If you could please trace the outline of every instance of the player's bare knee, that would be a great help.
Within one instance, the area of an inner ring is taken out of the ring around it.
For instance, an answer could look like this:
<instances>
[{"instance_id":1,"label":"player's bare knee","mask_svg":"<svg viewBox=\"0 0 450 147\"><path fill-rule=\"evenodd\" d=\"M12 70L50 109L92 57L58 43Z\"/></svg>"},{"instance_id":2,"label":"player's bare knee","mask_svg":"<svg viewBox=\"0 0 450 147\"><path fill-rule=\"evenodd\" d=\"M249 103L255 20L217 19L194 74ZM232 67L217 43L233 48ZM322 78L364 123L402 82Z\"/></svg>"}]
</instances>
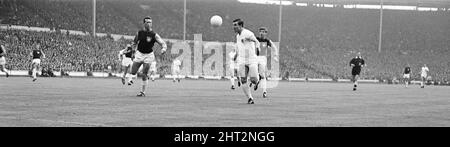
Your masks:
<instances>
[{"instance_id":1,"label":"player's bare knee","mask_svg":"<svg viewBox=\"0 0 450 147\"><path fill-rule=\"evenodd\" d=\"M254 77L251 77L250 79L251 83L256 84L258 82L258 78Z\"/></svg>"},{"instance_id":2,"label":"player's bare knee","mask_svg":"<svg viewBox=\"0 0 450 147\"><path fill-rule=\"evenodd\" d=\"M246 84L247 82L247 78L243 77L240 78L242 84Z\"/></svg>"},{"instance_id":3,"label":"player's bare knee","mask_svg":"<svg viewBox=\"0 0 450 147\"><path fill-rule=\"evenodd\" d=\"M267 77L265 75L261 74L260 75L260 79L265 79Z\"/></svg>"},{"instance_id":4,"label":"player's bare knee","mask_svg":"<svg viewBox=\"0 0 450 147\"><path fill-rule=\"evenodd\" d=\"M144 74L143 76L142 74L142 80L145 81L148 79L148 75Z\"/></svg>"}]
</instances>

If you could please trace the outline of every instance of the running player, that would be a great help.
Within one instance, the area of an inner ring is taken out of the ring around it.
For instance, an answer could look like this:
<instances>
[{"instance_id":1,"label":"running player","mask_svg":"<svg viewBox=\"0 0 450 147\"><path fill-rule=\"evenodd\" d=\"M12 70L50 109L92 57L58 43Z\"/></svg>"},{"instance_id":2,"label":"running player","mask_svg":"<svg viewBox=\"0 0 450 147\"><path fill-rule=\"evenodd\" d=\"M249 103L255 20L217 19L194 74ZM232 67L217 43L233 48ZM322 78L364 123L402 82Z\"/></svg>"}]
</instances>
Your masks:
<instances>
[{"instance_id":1,"label":"running player","mask_svg":"<svg viewBox=\"0 0 450 147\"><path fill-rule=\"evenodd\" d=\"M276 46L274 44L271 40L267 38L268 29L264 27L260 27L262 28L259 28L259 32L260 36L258 37L257 38L261 45L261 49L264 48L264 50L258 51L256 53L258 56L258 67L259 79L260 81L255 85L254 90L257 90L259 83L261 83L261 86L263 90L263 98L266 98L267 96L267 78L266 74L267 64L267 49L272 48L276 50L277 50ZM275 58L273 59L277 60L278 56L279 55L274 54Z\"/></svg>"},{"instance_id":2,"label":"running player","mask_svg":"<svg viewBox=\"0 0 450 147\"><path fill-rule=\"evenodd\" d=\"M354 85L353 90L354 92L357 88L358 82L356 81L360 78L359 77L361 70L361 68L365 66L365 61L362 59L361 54L362 53L358 52L358 55L350 61L350 65L352 68L352 81Z\"/></svg>"},{"instance_id":3,"label":"running player","mask_svg":"<svg viewBox=\"0 0 450 147\"><path fill-rule=\"evenodd\" d=\"M129 70L132 63L133 50L131 45L129 44L127 44L126 48L120 51L118 56L122 63L122 71L124 72L122 77L121 79L123 84L125 85L125 80L127 76L131 76L128 74L127 74ZM130 85L132 84L132 80L128 81L128 85ZM130 79L132 79L133 78L128 78Z\"/></svg>"},{"instance_id":4,"label":"running player","mask_svg":"<svg viewBox=\"0 0 450 147\"><path fill-rule=\"evenodd\" d=\"M410 83L410 79L411 69L409 63L405 68L403 74L403 78L405 83L405 87L408 87L409 81Z\"/></svg>"},{"instance_id":5,"label":"running player","mask_svg":"<svg viewBox=\"0 0 450 147\"><path fill-rule=\"evenodd\" d=\"M161 52L162 56L166 51L167 47L167 45L163 39L157 33L153 31L152 26L152 18L147 16L143 20L144 29L139 31L138 32L134 39L133 45L137 45L137 50L135 53L135 58L134 58L131 70L131 74L134 76L136 75L141 65L143 66L142 88L141 91L136 96L141 97L145 96L145 91L146 87L148 84L148 73L150 65L150 63L154 61L155 57L153 51L153 47L156 42L162 46Z\"/></svg>"},{"instance_id":6,"label":"running player","mask_svg":"<svg viewBox=\"0 0 450 147\"><path fill-rule=\"evenodd\" d=\"M239 86L240 88L241 82L238 76L238 68L236 58L236 50L232 50L229 54L230 59L229 63L230 75L231 89L234 90L235 90L235 80L237 77L238 83L238 88Z\"/></svg>"},{"instance_id":7,"label":"running player","mask_svg":"<svg viewBox=\"0 0 450 147\"><path fill-rule=\"evenodd\" d=\"M424 65L421 69L421 77L422 81L421 84L421 88L424 88L425 87L425 83L427 79L428 75L429 69L425 63Z\"/></svg>"},{"instance_id":8,"label":"running player","mask_svg":"<svg viewBox=\"0 0 450 147\"><path fill-rule=\"evenodd\" d=\"M42 58L40 57L45 58L45 54L43 52L40 48L40 44L37 44L36 47L37 48L33 50L30 54L32 57L32 76L33 80L31 81L35 82L37 79L37 71L39 71L40 67L41 59Z\"/></svg>"},{"instance_id":9,"label":"running player","mask_svg":"<svg viewBox=\"0 0 450 147\"><path fill-rule=\"evenodd\" d=\"M173 82L176 82L177 79L179 83L180 81L180 71L181 61L177 59L176 59L173 61L172 68Z\"/></svg>"},{"instance_id":10,"label":"running player","mask_svg":"<svg viewBox=\"0 0 450 147\"><path fill-rule=\"evenodd\" d=\"M243 90L248 99L248 104L254 104L253 98L251 94L250 87L246 85L248 76L252 84L258 84L257 61L256 48L259 52L260 45L259 41L258 41L253 32L249 31L248 29L244 28L244 21L240 19L233 20L233 28L236 35L236 47L237 53L236 51L237 60L239 68L239 76L241 81Z\"/></svg>"},{"instance_id":11,"label":"running player","mask_svg":"<svg viewBox=\"0 0 450 147\"><path fill-rule=\"evenodd\" d=\"M5 66L6 65L6 61L5 57L6 53L6 48L2 45L0 45L0 69L1 71L6 73L6 77L9 77L9 75L8 71Z\"/></svg>"}]
</instances>

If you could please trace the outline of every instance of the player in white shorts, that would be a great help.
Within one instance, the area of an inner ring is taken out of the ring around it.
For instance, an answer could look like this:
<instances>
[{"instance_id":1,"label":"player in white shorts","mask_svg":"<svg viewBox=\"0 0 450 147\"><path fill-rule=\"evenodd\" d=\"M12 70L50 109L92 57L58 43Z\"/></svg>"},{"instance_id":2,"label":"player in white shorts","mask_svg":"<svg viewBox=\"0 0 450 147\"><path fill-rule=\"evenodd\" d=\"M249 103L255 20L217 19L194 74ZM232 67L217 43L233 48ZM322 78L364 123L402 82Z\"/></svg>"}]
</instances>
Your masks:
<instances>
[{"instance_id":1,"label":"player in white shorts","mask_svg":"<svg viewBox=\"0 0 450 147\"><path fill-rule=\"evenodd\" d=\"M237 62L235 56L236 58L236 54L235 50L234 50L229 53L230 60L229 61L229 69L230 75L231 89L234 90L235 88L235 81L236 77L238 81L238 87L240 87L241 83L241 82L238 76L238 67Z\"/></svg>"},{"instance_id":2,"label":"player in white shorts","mask_svg":"<svg viewBox=\"0 0 450 147\"><path fill-rule=\"evenodd\" d=\"M157 71L156 63L158 62L154 61L152 62L151 63L150 68L149 73L150 71L149 75L150 73L149 77L153 80L151 81L155 81L155 78Z\"/></svg>"},{"instance_id":3,"label":"player in white shorts","mask_svg":"<svg viewBox=\"0 0 450 147\"><path fill-rule=\"evenodd\" d=\"M45 54L43 52L40 48L40 44L39 43L36 45L36 49L33 50L30 54L32 57L32 76L33 80L32 80L33 82L37 80L37 71L39 71L40 67L41 59L42 58L40 57L45 58Z\"/></svg>"},{"instance_id":4,"label":"player in white shorts","mask_svg":"<svg viewBox=\"0 0 450 147\"><path fill-rule=\"evenodd\" d=\"M239 67L239 76L241 81L243 90L248 99L248 104L254 104L254 102L250 89L249 85L247 85L247 78L250 77L251 83L256 84L258 83L258 74L257 59L256 50L259 50L260 44L253 32L249 31L248 29L244 28L244 21L240 19L233 20L233 28L236 35L236 52L237 60Z\"/></svg>"},{"instance_id":5,"label":"player in white shorts","mask_svg":"<svg viewBox=\"0 0 450 147\"><path fill-rule=\"evenodd\" d=\"M267 98L267 78L266 74L267 66L267 50L273 48L274 50L278 50L277 49L275 45L271 40L267 38L268 29L264 27L260 27L262 28L259 28L259 32L260 36L258 37L257 38L261 45L261 49L263 49L265 50L257 51L258 65L259 81L254 87L254 88L256 91L260 83L263 91L263 98ZM274 54L274 59L277 60L278 60L278 55Z\"/></svg>"},{"instance_id":6,"label":"player in white shorts","mask_svg":"<svg viewBox=\"0 0 450 147\"><path fill-rule=\"evenodd\" d=\"M173 61L172 68L173 82L176 82L177 79L179 83L180 81L180 71L181 61L177 59L176 59Z\"/></svg>"},{"instance_id":7,"label":"player in white shorts","mask_svg":"<svg viewBox=\"0 0 450 147\"><path fill-rule=\"evenodd\" d=\"M130 74L126 74L128 73L132 63L133 63L132 59L133 53L132 46L129 44L127 44L126 48L120 51L118 55L121 62L122 67L123 75L121 79L123 84L125 84L125 80L127 76L131 76ZM131 80L129 82L128 80L128 85L130 85L134 82ZM131 79L133 78L128 78Z\"/></svg>"},{"instance_id":8,"label":"player in white shorts","mask_svg":"<svg viewBox=\"0 0 450 147\"><path fill-rule=\"evenodd\" d=\"M5 66L6 65L6 61L5 57L6 53L6 48L2 45L0 45L0 69L1 71L6 73L6 77L9 77L9 75L8 71Z\"/></svg>"},{"instance_id":9,"label":"player in white shorts","mask_svg":"<svg viewBox=\"0 0 450 147\"><path fill-rule=\"evenodd\" d=\"M167 46L165 42L157 33L153 31L152 26L152 18L147 16L143 20L144 29L139 31L138 32L134 39L133 45L137 45L137 50L135 53L131 70L131 74L134 76L137 74L138 70L141 66L142 64L143 68L142 87L141 91L137 94L138 97L142 97L145 96L145 91L148 84L148 73L150 66L151 62L155 61L155 57L153 51L154 44L156 43L160 44L162 48L161 50L161 54L162 56L166 52Z\"/></svg>"},{"instance_id":10,"label":"player in white shorts","mask_svg":"<svg viewBox=\"0 0 450 147\"><path fill-rule=\"evenodd\" d=\"M424 88L425 87L425 83L427 79L428 75L429 69L425 63L424 65L421 69L421 77L422 81L421 84L421 88Z\"/></svg>"}]
</instances>

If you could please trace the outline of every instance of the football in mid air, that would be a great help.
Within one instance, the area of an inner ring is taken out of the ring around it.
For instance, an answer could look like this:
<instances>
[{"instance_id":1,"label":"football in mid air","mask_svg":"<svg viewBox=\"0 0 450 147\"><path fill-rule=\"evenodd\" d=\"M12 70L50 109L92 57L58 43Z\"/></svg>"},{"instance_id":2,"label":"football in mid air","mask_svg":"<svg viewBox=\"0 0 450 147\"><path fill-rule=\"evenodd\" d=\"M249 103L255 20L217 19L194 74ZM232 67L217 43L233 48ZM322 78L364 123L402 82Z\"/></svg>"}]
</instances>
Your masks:
<instances>
[{"instance_id":1,"label":"football in mid air","mask_svg":"<svg viewBox=\"0 0 450 147\"><path fill-rule=\"evenodd\" d=\"M222 17L218 16L219 15L215 15L211 17L210 22L213 27L218 27L222 25Z\"/></svg>"}]
</instances>

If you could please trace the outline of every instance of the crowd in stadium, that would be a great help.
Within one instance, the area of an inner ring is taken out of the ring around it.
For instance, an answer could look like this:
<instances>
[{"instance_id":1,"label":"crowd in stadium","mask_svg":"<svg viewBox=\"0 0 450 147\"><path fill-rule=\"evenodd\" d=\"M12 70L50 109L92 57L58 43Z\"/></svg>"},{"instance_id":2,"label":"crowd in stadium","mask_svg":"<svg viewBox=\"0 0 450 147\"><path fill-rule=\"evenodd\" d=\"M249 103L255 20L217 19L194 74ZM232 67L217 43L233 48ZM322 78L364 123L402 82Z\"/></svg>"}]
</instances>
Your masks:
<instances>
[{"instance_id":1,"label":"crowd in stadium","mask_svg":"<svg viewBox=\"0 0 450 147\"><path fill-rule=\"evenodd\" d=\"M448 59L450 52L450 25L448 21L449 12L388 11L384 12L383 44L382 51L378 53L378 40L379 10L348 10L340 8L300 8L293 6L284 7L280 60L281 76L317 78L348 79L350 69L348 61L359 51L367 62L367 66L362 72L362 78L369 79L400 79L404 68L407 64L411 65L414 79L419 79L419 68L424 64L429 65L431 78L438 81L448 81L450 77L450 63ZM11 70L24 70L29 69L29 58L24 58L39 41L47 59L43 61L43 66L58 71L106 71L110 65L112 71L119 71L120 66L116 52L130 42L124 40L114 41L108 38L86 36L66 35L58 33L50 33L10 30L6 31L2 30L0 38L2 44L8 45L8 65ZM278 33L278 7L262 5L242 4L235 2L226 2L219 4L212 2L200 2L192 1L189 5L187 16L187 40L193 40L193 34L199 33L203 35L204 40L233 42L235 38L229 23L236 17L244 17L246 21L246 26L256 32L259 24L263 24L270 29L269 37L276 42ZM155 19L154 28L163 38L182 39L183 25L183 3L171 1L164 2L156 1L97 1L97 31L106 33L132 35L141 27L140 21L144 15L149 14ZM92 19L91 14L92 4L89 0L71 1L58 1L48 0L38 1L13 0L0 2L0 23L7 24L75 30L90 32L92 27ZM209 24L209 17L217 12L223 13L224 23L221 28L212 28ZM158 68L162 74L170 74L169 59Z\"/></svg>"},{"instance_id":2,"label":"crowd in stadium","mask_svg":"<svg viewBox=\"0 0 450 147\"><path fill-rule=\"evenodd\" d=\"M32 49L36 49L36 45L39 44L46 57L42 64L45 67L51 68L58 71L60 69L67 71L86 71L87 69L95 71L100 71L104 69L108 66L116 67L118 63L115 61L118 60L116 51L123 47L124 45L116 41L111 41L111 39L103 38L93 38L90 36L86 36L68 35L57 33L40 32L17 30L4 30L2 34L8 48L8 57L9 68L12 70L25 70L30 68L31 53Z\"/></svg>"}]
</instances>

